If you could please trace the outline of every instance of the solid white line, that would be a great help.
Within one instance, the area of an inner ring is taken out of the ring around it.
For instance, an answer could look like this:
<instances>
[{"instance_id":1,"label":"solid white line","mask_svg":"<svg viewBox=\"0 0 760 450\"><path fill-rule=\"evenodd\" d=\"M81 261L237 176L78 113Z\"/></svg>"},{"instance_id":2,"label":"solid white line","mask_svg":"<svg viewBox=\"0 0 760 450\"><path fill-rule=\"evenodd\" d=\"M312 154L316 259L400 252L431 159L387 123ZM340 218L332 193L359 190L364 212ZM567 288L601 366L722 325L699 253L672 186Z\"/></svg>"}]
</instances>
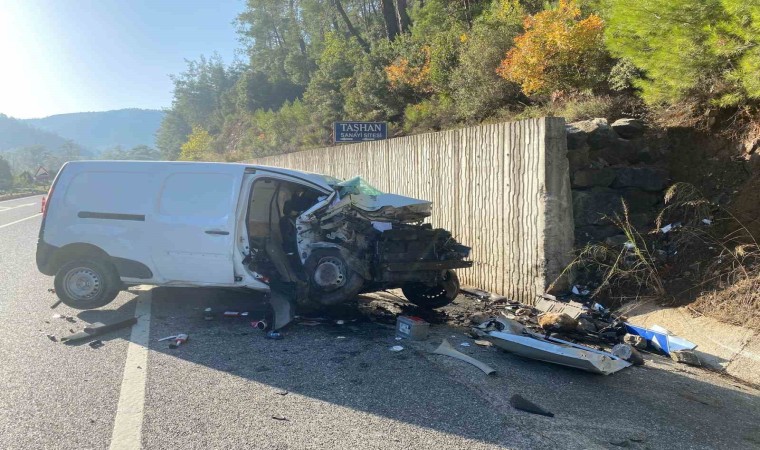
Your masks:
<instances>
[{"instance_id":1,"label":"solid white line","mask_svg":"<svg viewBox=\"0 0 760 450\"><path fill-rule=\"evenodd\" d=\"M147 368L152 294L149 289L138 296L135 313L138 321L132 328L123 375L118 406L115 418L110 446L110 450L132 450L141 448L141 435L143 419Z\"/></svg>"},{"instance_id":2,"label":"solid white line","mask_svg":"<svg viewBox=\"0 0 760 450\"><path fill-rule=\"evenodd\" d=\"M9 207L1 207L0 205L0 212L2 212L12 210L18 208L30 206L37 205L37 203L30 203L26 204Z\"/></svg>"},{"instance_id":3,"label":"solid white line","mask_svg":"<svg viewBox=\"0 0 760 450\"><path fill-rule=\"evenodd\" d=\"M43 214L41 213L37 213L37 214L12 222L6 224L0 225L0 229L19 223L29 219L37 217Z\"/></svg>"}]
</instances>

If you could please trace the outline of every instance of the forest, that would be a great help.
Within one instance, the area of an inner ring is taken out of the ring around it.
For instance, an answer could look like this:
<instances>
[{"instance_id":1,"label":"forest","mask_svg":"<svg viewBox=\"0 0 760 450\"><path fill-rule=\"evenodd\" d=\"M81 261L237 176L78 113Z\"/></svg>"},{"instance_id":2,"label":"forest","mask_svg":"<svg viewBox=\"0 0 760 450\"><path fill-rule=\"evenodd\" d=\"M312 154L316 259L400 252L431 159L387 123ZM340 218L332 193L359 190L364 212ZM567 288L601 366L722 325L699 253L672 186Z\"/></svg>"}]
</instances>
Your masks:
<instances>
[{"instance_id":1,"label":"forest","mask_svg":"<svg viewBox=\"0 0 760 450\"><path fill-rule=\"evenodd\" d=\"M217 54L187 62L187 70L173 76L174 98L157 134L157 146L164 159L233 161L331 144L331 123L340 120L388 121L393 136L544 115L563 116L570 120L598 117L639 117L664 126L709 127L754 146L759 137L760 73L760 4L754 1L726 0L636 0L385 0L249 0L235 22L240 41L240 58L224 62Z\"/></svg>"}]
</instances>

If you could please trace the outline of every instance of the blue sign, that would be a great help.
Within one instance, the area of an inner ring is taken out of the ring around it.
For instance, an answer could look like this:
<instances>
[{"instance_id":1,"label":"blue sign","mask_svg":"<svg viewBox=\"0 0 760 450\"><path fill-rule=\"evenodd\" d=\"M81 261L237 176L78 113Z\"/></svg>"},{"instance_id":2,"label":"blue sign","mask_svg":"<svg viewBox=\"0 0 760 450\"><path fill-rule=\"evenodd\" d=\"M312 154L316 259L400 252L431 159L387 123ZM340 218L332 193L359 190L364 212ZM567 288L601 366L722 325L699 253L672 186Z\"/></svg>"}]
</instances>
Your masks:
<instances>
[{"instance_id":1,"label":"blue sign","mask_svg":"<svg viewBox=\"0 0 760 450\"><path fill-rule=\"evenodd\" d=\"M345 142L354 142L371 141L387 139L387 122L346 122L334 122L334 143Z\"/></svg>"}]
</instances>

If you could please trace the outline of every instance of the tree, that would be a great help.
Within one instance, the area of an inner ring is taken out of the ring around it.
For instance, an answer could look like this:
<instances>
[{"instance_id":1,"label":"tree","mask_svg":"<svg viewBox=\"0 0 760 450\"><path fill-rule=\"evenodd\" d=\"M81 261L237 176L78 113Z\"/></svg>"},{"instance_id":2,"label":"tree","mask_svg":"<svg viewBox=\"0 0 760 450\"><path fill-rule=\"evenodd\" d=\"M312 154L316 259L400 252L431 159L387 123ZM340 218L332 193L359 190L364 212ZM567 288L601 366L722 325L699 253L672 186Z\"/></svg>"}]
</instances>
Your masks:
<instances>
[{"instance_id":1,"label":"tree","mask_svg":"<svg viewBox=\"0 0 760 450\"><path fill-rule=\"evenodd\" d=\"M216 156L213 150L213 137L204 129L196 126L188 137L188 140L182 145L179 160L186 161L207 161L214 160Z\"/></svg>"},{"instance_id":2,"label":"tree","mask_svg":"<svg viewBox=\"0 0 760 450\"><path fill-rule=\"evenodd\" d=\"M527 17L524 22L525 32L514 39L514 47L508 51L497 72L506 79L520 84L525 94L548 94L554 91L592 89L604 81L607 73L607 56L603 41L604 28L602 19L594 13L581 19L581 12L575 0L560 0L558 6Z\"/></svg>"},{"instance_id":3,"label":"tree","mask_svg":"<svg viewBox=\"0 0 760 450\"><path fill-rule=\"evenodd\" d=\"M760 5L756 1L736 0L670 0L665 2L656 0L606 0L605 9L608 26L606 35L608 47L615 56L626 58L643 71L645 75L633 83L641 90L644 99L650 103L671 103L691 97L701 98L720 106L732 106L760 99Z\"/></svg>"},{"instance_id":4,"label":"tree","mask_svg":"<svg viewBox=\"0 0 760 450\"><path fill-rule=\"evenodd\" d=\"M9 162L5 160L1 155L0 157L0 190L5 190L10 189L13 185L13 177L10 166Z\"/></svg>"}]
</instances>

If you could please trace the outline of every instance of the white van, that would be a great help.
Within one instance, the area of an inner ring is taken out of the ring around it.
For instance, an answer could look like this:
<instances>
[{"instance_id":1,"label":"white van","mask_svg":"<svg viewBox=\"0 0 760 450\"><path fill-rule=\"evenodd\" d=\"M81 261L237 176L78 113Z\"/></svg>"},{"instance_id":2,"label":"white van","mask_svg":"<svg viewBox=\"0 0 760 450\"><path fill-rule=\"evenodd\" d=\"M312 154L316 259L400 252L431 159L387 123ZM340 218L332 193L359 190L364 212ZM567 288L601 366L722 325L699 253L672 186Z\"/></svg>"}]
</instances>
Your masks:
<instances>
[{"instance_id":1,"label":"white van","mask_svg":"<svg viewBox=\"0 0 760 450\"><path fill-rule=\"evenodd\" d=\"M42 273L55 277L55 291L62 302L76 309L100 308L113 300L119 291L136 284L163 286L246 288L266 292L276 289L301 302L335 304L355 297L359 292L400 287L410 301L430 308L448 304L457 295L459 282L452 269L470 267L469 248L457 243L448 232L421 222L430 215L431 202L380 192L358 177L344 182L328 176L273 167L220 163L90 161L66 163L58 174L47 196L37 249L37 266Z\"/></svg>"}]
</instances>

